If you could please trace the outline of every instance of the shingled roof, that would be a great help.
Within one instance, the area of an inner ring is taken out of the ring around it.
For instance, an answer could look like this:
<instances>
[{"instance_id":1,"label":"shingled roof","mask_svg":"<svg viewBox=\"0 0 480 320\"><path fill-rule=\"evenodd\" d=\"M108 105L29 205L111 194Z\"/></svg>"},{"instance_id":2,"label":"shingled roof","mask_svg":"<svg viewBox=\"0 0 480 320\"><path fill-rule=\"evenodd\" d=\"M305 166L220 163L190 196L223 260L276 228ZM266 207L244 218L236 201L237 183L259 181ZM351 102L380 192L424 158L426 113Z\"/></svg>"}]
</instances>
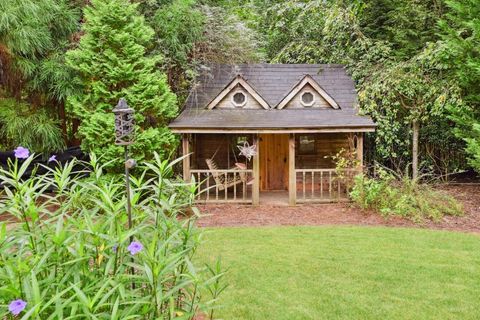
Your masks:
<instances>
[{"instance_id":1,"label":"shingled roof","mask_svg":"<svg viewBox=\"0 0 480 320\"><path fill-rule=\"evenodd\" d=\"M245 65L221 65L211 66L202 71L195 86L191 91L182 112L169 126L176 132L201 131L215 132L221 130L250 131L292 129L302 130L325 129L345 129L345 131L371 131L376 127L370 117L360 116L356 108L357 98L353 80L347 74L341 65L299 64L249 64ZM285 109L279 110L275 108L306 75L310 75L335 101L341 109ZM251 109L206 109L207 105L239 75L271 106L269 110Z\"/></svg>"}]
</instances>

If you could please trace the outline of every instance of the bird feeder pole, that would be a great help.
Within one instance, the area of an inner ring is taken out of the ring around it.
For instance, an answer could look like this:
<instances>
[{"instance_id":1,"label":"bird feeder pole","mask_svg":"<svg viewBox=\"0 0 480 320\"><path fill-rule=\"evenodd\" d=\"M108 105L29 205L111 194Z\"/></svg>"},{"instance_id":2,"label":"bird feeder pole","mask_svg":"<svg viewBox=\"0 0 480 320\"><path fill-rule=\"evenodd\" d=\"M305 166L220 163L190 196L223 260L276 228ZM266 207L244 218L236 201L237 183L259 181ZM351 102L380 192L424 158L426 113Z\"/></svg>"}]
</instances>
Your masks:
<instances>
[{"instance_id":1,"label":"bird feeder pole","mask_svg":"<svg viewBox=\"0 0 480 320\"><path fill-rule=\"evenodd\" d=\"M125 173L125 178L126 194L127 206L128 226L129 230L133 228L130 185L130 180L129 173L130 169L134 168L136 164L135 160L129 159L128 146L134 143L134 110L129 107L125 99L121 97L116 107L112 110L115 116L115 144L120 146L124 145ZM133 234L130 237L130 243L133 243ZM134 270L132 266L132 274L134 274ZM131 288L135 288L134 282Z\"/></svg>"}]
</instances>

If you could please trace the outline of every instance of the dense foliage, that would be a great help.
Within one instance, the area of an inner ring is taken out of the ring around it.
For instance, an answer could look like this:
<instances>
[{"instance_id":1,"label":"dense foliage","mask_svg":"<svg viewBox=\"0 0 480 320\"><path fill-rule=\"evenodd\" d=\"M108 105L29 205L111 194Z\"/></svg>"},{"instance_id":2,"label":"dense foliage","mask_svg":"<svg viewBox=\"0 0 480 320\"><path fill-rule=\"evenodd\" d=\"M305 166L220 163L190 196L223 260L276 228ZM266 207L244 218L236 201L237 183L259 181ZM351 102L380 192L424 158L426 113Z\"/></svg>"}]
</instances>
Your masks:
<instances>
[{"instance_id":1,"label":"dense foliage","mask_svg":"<svg viewBox=\"0 0 480 320\"><path fill-rule=\"evenodd\" d=\"M90 179L74 179L77 163L71 162L55 169L48 168L46 175L22 179L23 174L32 161L33 156L21 163L10 163L10 169L0 169L0 179L4 184L4 194L0 200L0 215L8 212L20 223L8 225L8 233L5 222L0 223L0 319L10 319L17 311L22 319L64 319L68 318L99 319L191 319L196 315L210 311L224 285L220 283L222 274L219 263L207 268L196 265L192 260L200 240L200 232L194 225L195 218L177 218L192 204L193 189L173 179L173 162L162 161L155 154L155 160L148 163L134 183L131 193L133 201L133 228L127 229L126 200L122 182L106 178L104 168L93 155L88 166L93 169ZM57 190L54 195L45 195L43 190ZM16 308L8 310L13 300L17 302Z\"/></svg>"},{"instance_id":2,"label":"dense foliage","mask_svg":"<svg viewBox=\"0 0 480 320\"><path fill-rule=\"evenodd\" d=\"M465 141L467 146L466 150L469 155L471 165L478 171L480 171L480 128L479 124L480 116L480 33L480 6L478 1L472 0L462 1L454 0L446 1L450 11L440 23L442 34L442 39L445 43L446 49L444 52L444 62L450 66L454 73L454 78L458 83L462 91L463 99L467 102L463 108L451 107L452 118L457 124L455 131L457 136Z\"/></svg>"},{"instance_id":3,"label":"dense foliage","mask_svg":"<svg viewBox=\"0 0 480 320\"><path fill-rule=\"evenodd\" d=\"M59 119L57 126L62 129L62 135L49 136L46 140L40 142L46 149L42 150L31 146L39 151L55 151L70 135L67 129L67 118L64 107L65 98L72 93L74 86L69 68L65 68L64 55L74 34L77 30L79 23L80 10L73 5L73 1L63 0L0 0L0 98L8 98L15 99L16 103L23 106L28 105L28 113L34 118L48 114L52 125ZM34 135L35 126L27 120L28 124L24 130L31 130L27 135ZM21 107L18 113L25 113L25 108ZM10 131L10 128L3 128L4 131ZM5 140L9 137L0 136Z\"/></svg>"}]
</instances>

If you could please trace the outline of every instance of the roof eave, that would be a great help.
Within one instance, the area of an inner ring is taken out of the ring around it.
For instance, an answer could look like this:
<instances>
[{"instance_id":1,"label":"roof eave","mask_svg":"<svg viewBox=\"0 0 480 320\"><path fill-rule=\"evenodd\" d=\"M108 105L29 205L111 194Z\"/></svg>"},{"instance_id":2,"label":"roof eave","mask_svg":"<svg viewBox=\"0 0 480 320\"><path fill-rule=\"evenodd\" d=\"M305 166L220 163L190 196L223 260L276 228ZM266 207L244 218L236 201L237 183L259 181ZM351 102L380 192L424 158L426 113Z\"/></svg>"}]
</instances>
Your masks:
<instances>
[{"instance_id":1,"label":"roof eave","mask_svg":"<svg viewBox=\"0 0 480 320\"><path fill-rule=\"evenodd\" d=\"M298 128L289 127L283 128L279 127L275 128L219 128L197 127L182 127L170 126L170 127L174 133L248 133L322 133L337 133L360 132L374 132L376 128L375 124L371 125L355 126L333 126Z\"/></svg>"}]
</instances>

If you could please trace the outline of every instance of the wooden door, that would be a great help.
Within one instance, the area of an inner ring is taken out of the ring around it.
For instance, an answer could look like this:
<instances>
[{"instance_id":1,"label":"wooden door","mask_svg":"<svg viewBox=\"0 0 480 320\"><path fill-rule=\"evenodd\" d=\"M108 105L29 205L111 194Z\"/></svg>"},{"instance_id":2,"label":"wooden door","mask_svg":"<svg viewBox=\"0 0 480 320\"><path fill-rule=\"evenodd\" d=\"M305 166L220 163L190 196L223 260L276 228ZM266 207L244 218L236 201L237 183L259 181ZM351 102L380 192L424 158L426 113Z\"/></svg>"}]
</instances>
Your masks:
<instances>
[{"instance_id":1,"label":"wooden door","mask_svg":"<svg viewBox=\"0 0 480 320\"><path fill-rule=\"evenodd\" d=\"M289 143L288 134L261 134L260 137L259 147L260 163L260 188L262 191L273 190L288 190L288 141Z\"/></svg>"}]
</instances>

